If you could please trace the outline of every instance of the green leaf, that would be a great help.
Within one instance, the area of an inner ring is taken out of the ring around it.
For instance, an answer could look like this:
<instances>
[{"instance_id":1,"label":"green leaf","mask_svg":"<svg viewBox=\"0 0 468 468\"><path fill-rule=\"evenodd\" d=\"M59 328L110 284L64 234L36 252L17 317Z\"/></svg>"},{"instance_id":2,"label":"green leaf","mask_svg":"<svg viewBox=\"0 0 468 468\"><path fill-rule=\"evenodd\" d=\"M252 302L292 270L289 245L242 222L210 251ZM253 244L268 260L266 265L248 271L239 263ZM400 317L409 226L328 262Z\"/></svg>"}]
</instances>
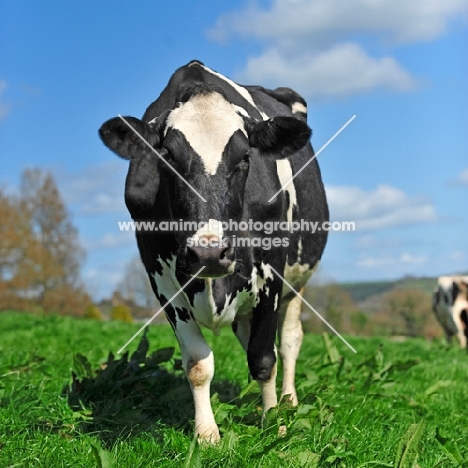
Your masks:
<instances>
[{"instance_id":1,"label":"green leaf","mask_svg":"<svg viewBox=\"0 0 468 468\"><path fill-rule=\"evenodd\" d=\"M93 377L93 372L91 366L86 356L85 356L80 353L78 353L73 356L73 369L78 377Z\"/></svg>"},{"instance_id":2,"label":"green leaf","mask_svg":"<svg viewBox=\"0 0 468 468\"><path fill-rule=\"evenodd\" d=\"M335 345L333 344L327 332L325 332L321 334L326 348L328 357L331 363L334 364L339 362L343 358L342 357L339 352Z\"/></svg>"},{"instance_id":3,"label":"green leaf","mask_svg":"<svg viewBox=\"0 0 468 468\"><path fill-rule=\"evenodd\" d=\"M239 395L239 400L243 399L246 395L251 394L257 394L259 393L259 389L258 384L255 380L252 380L241 392Z\"/></svg>"},{"instance_id":4,"label":"green leaf","mask_svg":"<svg viewBox=\"0 0 468 468\"><path fill-rule=\"evenodd\" d=\"M184 468L201 468L200 445L197 437L194 437L190 445L185 461Z\"/></svg>"},{"instance_id":5,"label":"green leaf","mask_svg":"<svg viewBox=\"0 0 468 468\"><path fill-rule=\"evenodd\" d=\"M155 365L170 361L174 354L174 347L168 347L166 348L162 348L158 350L151 354L151 355L148 359L148 364Z\"/></svg>"},{"instance_id":6,"label":"green leaf","mask_svg":"<svg viewBox=\"0 0 468 468\"><path fill-rule=\"evenodd\" d=\"M149 342L146 335L147 335L148 328L146 328L137 348L137 349L131 356L130 360L137 363L143 363L146 361L146 357L149 347Z\"/></svg>"},{"instance_id":7,"label":"green leaf","mask_svg":"<svg viewBox=\"0 0 468 468\"><path fill-rule=\"evenodd\" d=\"M320 458L321 458L319 454L312 452L307 450L307 451L300 452L297 456L298 466L303 467L312 468L316 468L319 466Z\"/></svg>"},{"instance_id":8,"label":"green leaf","mask_svg":"<svg viewBox=\"0 0 468 468\"><path fill-rule=\"evenodd\" d=\"M439 392L440 389L445 388L451 385L453 381L449 380L439 380L425 391L425 395L427 395L428 396Z\"/></svg>"},{"instance_id":9,"label":"green leaf","mask_svg":"<svg viewBox=\"0 0 468 468\"><path fill-rule=\"evenodd\" d=\"M103 449L97 441L90 441L91 450L96 460L98 468L116 468L115 461L109 452Z\"/></svg>"},{"instance_id":10,"label":"green leaf","mask_svg":"<svg viewBox=\"0 0 468 468\"><path fill-rule=\"evenodd\" d=\"M411 424L401 439L397 451L395 459L394 468L412 468L416 466L418 455L419 444L423 435L425 427L424 421L421 421L417 424Z\"/></svg>"},{"instance_id":11,"label":"green leaf","mask_svg":"<svg viewBox=\"0 0 468 468\"><path fill-rule=\"evenodd\" d=\"M438 428L436 428L435 438L442 448L452 461L458 465L455 465L464 468L468 466L466 463L462 465L464 462L463 458L456 444L453 440L443 437L440 433Z\"/></svg>"}]
</instances>

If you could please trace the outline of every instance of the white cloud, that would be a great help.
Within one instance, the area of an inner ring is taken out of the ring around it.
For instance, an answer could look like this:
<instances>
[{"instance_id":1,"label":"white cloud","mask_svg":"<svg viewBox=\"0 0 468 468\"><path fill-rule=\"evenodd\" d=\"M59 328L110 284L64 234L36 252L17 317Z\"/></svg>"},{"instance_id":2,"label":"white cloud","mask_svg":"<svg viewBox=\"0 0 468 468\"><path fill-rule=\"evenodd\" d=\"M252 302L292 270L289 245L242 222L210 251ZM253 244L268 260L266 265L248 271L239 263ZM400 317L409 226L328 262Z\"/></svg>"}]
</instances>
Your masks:
<instances>
[{"instance_id":1,"label":"white cloud","mask_svg":"<svg viewBox=\"0 0 468 468\"><path fill-rule=\"evenodd\" d=\"M317 98L332 96L345 96L379 88L397 91L405 91L415 89L419 83L395 61L392 57L372 58L358 45L353 43L342 43L315 54L295 55L284 53L274 48L268 50L258 57L249 58L246 67L238 79L239 81L261 83L267 86L276 87L286 84L304 96Z\"/></svg>"},{"instance_id":2,"label":"white cloud","mask_svg":"<svg viewBox=\"0 0 468 468\"><path fill-rule=\"evenodd\" d=\"M449 0L442 2L431 0L276 0L270 6L262 8L257 3L250 3L244 10L223 14L208 34L210 38L222 42L234 37L249 39L254 38L264 44L265 50L257 57L250 57L244 69L235 79L248 83L260 83L267 86L290 86L308 98L312 96L341 96L365 92L377 88L395 91L406 91L414 89L419 81L393 58L389 56L388 45L434 40L446 32L450 24L458 17L465 17L468 12L468 2L464 0ZM363 41L371 45L385 44L387 51L382 56L364 51Z\"/></svg>"},{"instance_id":3,"label":"white cloud","mask_svg":"<svg viewBox=\"0 0 468 468\"><path fill-rule=\"evenodd\" d=\"M425 0L346 0L275 0L268 11L251 4L243 11L228 13L220 17L214 27L208 33L210 37L219 41L224 41L233 36L254 37L270 42L274 42L283 49L300 44L314 47L323 42L332 43L357 34L365 34L376 35L386 40L406 43L433 40L441 35L446 31L451 20L460 15L465 15L468 11L468 3L464 0L447 0L443 1Z\"/></svg>"},{"instance_id":4,"label":"white cloud","mask_svg":"<svg viewBox=\"0 0 468 468\"><path fill-rule=\"evenodd\" d=\"M8 115L10 112L11 108L10 104L7 103L3 101L3 95L5 91L6 91L8 87L6 81L2 80L1 82L0 80L0 122L4 120Z\"/></svg>"},{"instance_id":5,"label":"white cloud","mask_svg":"<svg viewBox=\"0 0 468 468\"><path fill-rule=\"evenodd\" d=\"M458 176L452 181L451 180L450 185L455 185L460 186L458 185L464 186L468 186L468 168L463 170L462 170Z\"/></svg>"},{"instance_id":6,"label":"white cloud","mask_svg":"<svg viewBox=\"0 0 468 468\"><path fill-rule=\"evenodd\" d=\"M327 186L326 191L332 219L340 221L355 221L357 230L383 229L398 226L435 222L438 218L434 205L424 197L411 197L401 190L387 185L381 185L369 192L357 187L347 187Z\"/></svg>"},{"instance_id":7,"label":"white cloud","mask_svg":"<svg viewBox=\"0 0 468 468\"><path fill-rule=\"evenodd\" d=\"M122 231L115 234L109 233L104 234L101 238L97 239L84 239L84 247L88 250L97 250L115 248L125 246L134 245L136 241L135 240L135 233L130 231Z\"/></svg>"},{"instance_id":8,"label":"white cloud","mask_svg":"<svg viewBox=\"0 0 468 468\"><path fill-rule=\"evenodd\" d=\"M57 178L60 182L60 188L66 203L77 206L79 215L91 215L117 213L127 213L124 201L124 192L125 176L129 165L122 161L110 161L103 163L89 166L77 173L73 174L62 174Z\"/></svg>"}]
</instances>

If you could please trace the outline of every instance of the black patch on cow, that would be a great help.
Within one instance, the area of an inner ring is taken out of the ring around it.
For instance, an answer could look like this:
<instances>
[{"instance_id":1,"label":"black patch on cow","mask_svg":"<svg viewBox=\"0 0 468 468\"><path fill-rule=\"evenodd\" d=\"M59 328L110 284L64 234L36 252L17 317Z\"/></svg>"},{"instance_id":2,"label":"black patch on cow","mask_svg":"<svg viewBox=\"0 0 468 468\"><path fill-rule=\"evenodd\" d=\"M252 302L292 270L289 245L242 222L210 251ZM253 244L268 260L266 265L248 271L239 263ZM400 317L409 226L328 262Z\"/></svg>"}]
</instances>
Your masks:
<instances>
[{"instance_id":1,"label":"black patch on cow","mask_svg":"<svg viewBox=\"0 0 468 468\"><path fill-rule=\"evenodd\" d=\"M454 304L457 298L460 291L460 289L457 283L455 282L453 282L452 285L452 300L451 304Z\"/></svg>"},{"instance_id":2,"label":"black patch on cow","mask_svg":"<svg viewBox=\"0 0 468 468\"><path fill-rule=\"evenodd\" d=\"M437 312L437 308L439 304L440 300L440 293L441 295L440 287L434 291L432 299L432 309L434 312L435 313Z\"/></svg>"},{"instance_id":3,"label":"black patch on cow","mask_svg":"<svg viewBox=\"0 0 468 468\"><path fill-rule=\"evenodd\" d=\"M175 309L179 320L184 321L182 322L187 322L192 319L193 319L193 316L191 312L184 308L182 308L176 307Z\"/></svg>"},{"instance_id":4,"label":"black patch on cow","mask_svg":"<svg viewBox=\"0 0 468 468\"><path fill-rule=\"evenodd\" d=\"M174 329L176 327L177 320L176 313L174 309L174 308L171 304L167 304L168 300L165 296L161 295L158 295L158 299L161 305L162 306L166 305L164 311L168 320Z\"/></svg>"},{"instance_id":5,"label":"black patch on cow","mask_svg":"<svg viewBox=\"0 0 468 468\"><path fill-rule=\"evenodd\" d=\"M312 132L305 122L292 117L283 117L279 116L265 121L257 122L247 119L245 124L249 137L249 141L252 146L259 149L263 153L274 155L277 159L289 156L293 154L305 146L311 136Z\"/></svg>"}]
</instances>

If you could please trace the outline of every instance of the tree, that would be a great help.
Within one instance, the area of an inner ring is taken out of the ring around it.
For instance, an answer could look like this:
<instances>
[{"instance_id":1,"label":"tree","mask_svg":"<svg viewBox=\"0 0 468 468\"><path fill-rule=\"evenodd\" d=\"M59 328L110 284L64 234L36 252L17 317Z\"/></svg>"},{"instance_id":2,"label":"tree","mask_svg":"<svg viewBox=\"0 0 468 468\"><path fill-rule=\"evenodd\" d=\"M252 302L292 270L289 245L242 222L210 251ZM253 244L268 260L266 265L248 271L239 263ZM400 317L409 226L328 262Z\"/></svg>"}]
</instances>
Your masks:
<instances>
[{"instance_id":1,"label":"tree","mask_svg":"<svg viewBox=\"0 0 468 468\"><path fill-rule=\"evenodd\" d=\"M431 311L431 302L430 295L421 290L408 288L394 290L384 295L382 306L382 311L374 317L375 324L381 327L381 332L397 335L403 335L412 337L421 336L433 337L437 335L437 326L436 321Z\"/></svg>"},{"instance_id":2,"label":"tree","mask_svg":"<svg viewBox=\"0 0 468 468\"><path fill-rule=\"evenodd\" d=\"M149 310L154 309L159 306L158 302L155 296L148 278L148 275L138 254L130 260L125 269L123 278L119 283L117 289L125 300L129 301L138 306Z\"/></svg>"},{"instance_id":3,"label":"tree","mask_svg":"<svg viewBox=\"0 0 468 468\"><path fill-rule=\"evenodd\" d=\"M78 241L78 236L51 174L37 169L27 169L22 175L20 197L8 196L1 192L0 203L0 213L7 221L0 229L0 284L0 307L28 310L32 307L37 306L44 310L76 315L82 315L89 298L80 280L80 267L84 257L84 252Z\"/></svg>"},{"instance_id":4,"label":"tree","mask_svg":"<svg viewBox=\"0 0 468 468\"><path fill-rule=\"evenodd\" d=\"M356 311L355 305L351 296L348 292L336 284L331 283L321 286L315 286L306 289L305 298L333 327L341 332L348 333L353 331L350 322L350 314ZM321 330L328 331L328 327L318 318L306 308L304 308L306 319L304 325L305 330L317 332Z\"/></svg>"}]
</instances>

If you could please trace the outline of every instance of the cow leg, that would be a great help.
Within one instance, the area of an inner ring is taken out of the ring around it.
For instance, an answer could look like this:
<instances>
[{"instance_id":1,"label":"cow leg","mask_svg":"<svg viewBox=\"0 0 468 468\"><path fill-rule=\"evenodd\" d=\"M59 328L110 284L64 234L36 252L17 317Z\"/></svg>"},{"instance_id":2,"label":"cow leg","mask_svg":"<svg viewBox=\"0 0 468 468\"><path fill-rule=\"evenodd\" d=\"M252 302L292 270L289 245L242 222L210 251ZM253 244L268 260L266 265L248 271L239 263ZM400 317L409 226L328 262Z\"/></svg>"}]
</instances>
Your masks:
<instances>
[{"instance_id":1,"label":"cow leg","mask_svg":"<svg viewBox=\"0 0 468 468\"><path fill-rule=\"evenodd\" d=\"M262 395L263 417L267 410L277 405L276 382L276 363L273 367L270 379L266 381L257 380ZM249 340L251 332L251 327L250 316L249 319L236 320L233 324L233 331L244 349L247 353Z\"/></svg>"},{"instance_id":2,"label":"cow leg","mask_svg":"<svg viewBox=\"0 0 468 468\"><path fill-rule=\"evenodd\" d=\"M187 322L182 321L178 321L175 329L175 333L181 349L183 366L192 391L195 410L195 435L199 440L213 443L219 441L220 437L218 428L214 418L210 400L210 386L214 373L214 359L212 351L206 342L197 323L190 318Z\"/></svg>"},{"instance_id":3,"label":"cow leg","mask_svg":"<svg viewBox=\"0 0 468 468\"><path fill-rule=\"evenodd\" d=\"M463 309L460 313L454 314L454 316L453 317L457 327L457 337L461 348L465 348L467 347L467 343L466 324L464 320L465 319L466 319L467 312Z\"/></svg>"},{"instance_id":4,"label":"cow leg","mask_svg":"<svg viewBox=\"0 0 468 468\"><path fill-rule=\"evenodd\" d=\"M283 379L281 397L282 399L285 395L289 395L293 405L298 405L298 400L295 385L295 374L296 362L299 354L303 339L303 332L300 318L302 301L300 297L295 296L284 309L280 312L279 321L279 352L283 368ZM301 298L304 293L304 287L300 291Z\"/></svg>"},{"instance_id":5,"label":"cow leg","mask_svg":"<svg viewBox=\"0 0 468 468\"><path fill-rule=\"evenodd\" d=\"M467 348L467 352L468 350L468 311L467 309L463 309L460 315L463 326L463 331L465 338L464 343L464 347Z\"/></svg>"}]
</instances>

